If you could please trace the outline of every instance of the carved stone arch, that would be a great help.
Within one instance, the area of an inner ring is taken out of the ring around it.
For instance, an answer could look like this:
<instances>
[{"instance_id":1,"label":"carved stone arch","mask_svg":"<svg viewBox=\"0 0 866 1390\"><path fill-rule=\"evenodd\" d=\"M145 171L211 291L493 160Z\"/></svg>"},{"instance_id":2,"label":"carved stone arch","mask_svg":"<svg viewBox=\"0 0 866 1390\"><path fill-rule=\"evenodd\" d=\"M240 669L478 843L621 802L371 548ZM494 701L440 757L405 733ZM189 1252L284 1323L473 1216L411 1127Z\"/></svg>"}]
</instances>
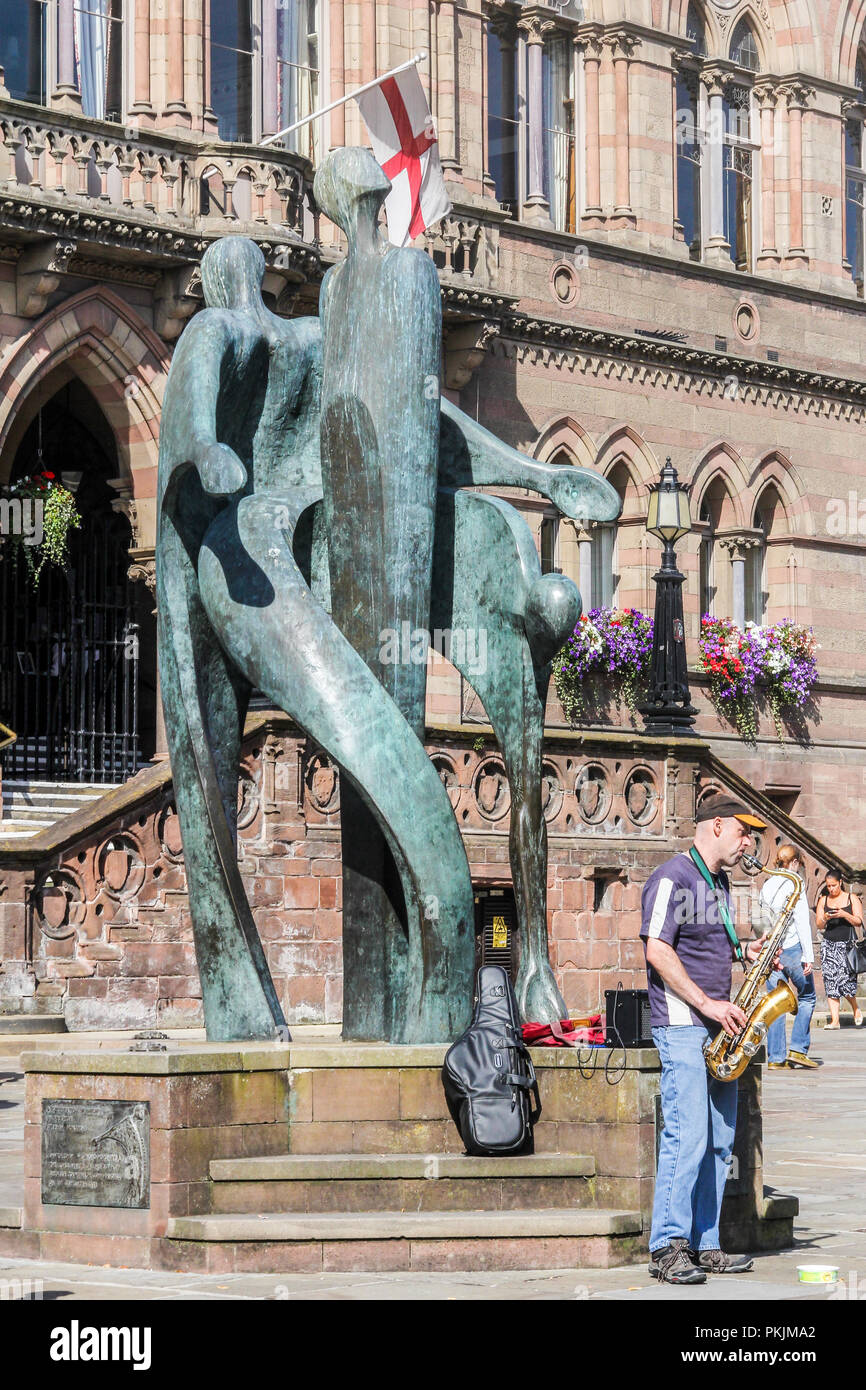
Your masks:
<instances>
[{"instance_id":1,"label":"carved stone arch","mask_svg":"<svg viewBox=\"0 0 866 1390\"><path fill-rule=\"evenodd\" d=\"M152 473L158 463L158 429L169 357L164 344L125 301L105 286L94 286L60 304L36 322L31 332L20 341L0 373L0 479L7 475L20 439L39 407L42 386L49 377L59 385L75 375L93 395L115 437L121 475L129 480L129 497L135 497L136 481L143 482L146 495L153 498Z\"/></svg>"},{"instance_id":2,"label":"carved stone arch","mask_svg":"<svg viewBox=\"0 0 866 1390\"><path fill-rule=\"evenodd\" d=\"M855 86L855 73L857 58L866 24L866 0L846 0L840 7L830 52L830 78L851 87Z\"/></svg>"},{"instance_id":3,"label":"carved stone arch","mask_svg":"<svg viewBox=\"0 0 866 1390\"><path fill-rule=\"evenodd\" d=\"M822 0L782 0L770 8L771 28L776 53L785 52L785 68L790 71L812 72L829 75L829 65L821 13ZM773 55L769 53L768 60L771 66Z\"/></svg>"},{"instance_id":4,"label":"carved stone arch","mask_svg":"<svg viewBox=\"0 0 866 1390\"><path fill-rule=\"evenodd\" d=\"M627 476L628 482L623 493L618 487L625 505L624 515L644 509L650 487L659 478L661 466L650 448L635 429L629 425L620 425L612 428L600 441L596 461L597 470L616 485L622 482L623 473Z\"/></svg>"},{"instance_id":5,"label":"carved stone arch","mask_svg":"<svg viewBox=\"0 0 866 1390\"><path fill-rule=\"evenodd\" d=\"M750 492L754 497L756 506L767 485L773 485L778 492L784 508L789 531L812 535L816 534L814 516L805 501L805 489L797 471L787 457L778 450L772 450L758 460L750 478Z\"/></svg>"},{"instance_id":6,"label":"carved stone arch","mask_svg":"<svg viewBox=\"0 0 866 1390\"><path fill-rule=\"evenodd\" d=\"M533 450L533 457L542 462L550 462L563 450L568 454L572 463L581 467L595 467L596 451L590 435L572 416L555 418L543 430Z\"/></svg>"},{"instance_id":7,"label":"carved stone arch","mask_svg":"<svg viewBox=\"0 0 866 1390\"><path fill-rule=\"evenodd\" d=\"M693 4L703 22L706 41L706 58L720 57L724 51L724 41L713 8L704 0L663 0L660 27L666 28L668 32L677 34L686 40L688 31L687 21L690 5Z\"/></svg>"},{"instance_id":8,"label":"carved stone arch","mask_svg":"<svg viewBox=\"0 0 866 1390\"><path fill-rule=\"evenodd\" d=\"M722 481L730 501L722 525L742 528L749 525L743 498L750 497L749 475L740 455L731 445L724 441L719 441L707 449L695 469L691 480L692 488L692 513L695 520L700 517L702 504L718 480Z\"/></svg>"}]
</instances>

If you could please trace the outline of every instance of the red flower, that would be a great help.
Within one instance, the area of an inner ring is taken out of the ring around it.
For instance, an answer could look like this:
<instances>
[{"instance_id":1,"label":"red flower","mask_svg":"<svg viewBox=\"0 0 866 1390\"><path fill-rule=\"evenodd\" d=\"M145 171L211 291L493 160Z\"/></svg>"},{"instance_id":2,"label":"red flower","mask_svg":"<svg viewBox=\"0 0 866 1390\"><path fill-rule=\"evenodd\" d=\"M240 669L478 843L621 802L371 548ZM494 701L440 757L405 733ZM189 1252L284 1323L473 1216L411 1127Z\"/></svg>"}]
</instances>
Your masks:
<instances>
[{"instance_id":1,"label":"red flower","mask_svg":"<svg viewBox=\"0 0 866 1390\"><path fill-rule=\"evenodd\" d=\"M54 480L56 475L52 472L43 470L41 476L50 480Z\"/></svg>"}]
</instances>

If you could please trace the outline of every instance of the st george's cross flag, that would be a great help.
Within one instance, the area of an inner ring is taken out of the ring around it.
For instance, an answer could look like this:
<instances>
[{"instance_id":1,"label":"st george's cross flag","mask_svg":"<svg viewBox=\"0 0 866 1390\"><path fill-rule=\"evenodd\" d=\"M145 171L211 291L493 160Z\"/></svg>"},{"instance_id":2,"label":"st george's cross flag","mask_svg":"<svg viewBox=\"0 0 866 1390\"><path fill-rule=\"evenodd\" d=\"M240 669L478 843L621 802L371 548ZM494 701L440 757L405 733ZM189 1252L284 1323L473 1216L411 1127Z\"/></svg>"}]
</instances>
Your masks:
<instances>
[{"instance_id":1,"label":"st george's cross flag","mask_svg":"<svg viewBox=\"0 0 866 1390\"><path fill-rule=\"evenodd\" d=\"M389 240L392 245L404 246L446 215L451 207L439 160L437 135L417 69L413 67L388 78L356 98L370 136L374 156L393 186L385 202Z\"/></svg>"}]
</instances>

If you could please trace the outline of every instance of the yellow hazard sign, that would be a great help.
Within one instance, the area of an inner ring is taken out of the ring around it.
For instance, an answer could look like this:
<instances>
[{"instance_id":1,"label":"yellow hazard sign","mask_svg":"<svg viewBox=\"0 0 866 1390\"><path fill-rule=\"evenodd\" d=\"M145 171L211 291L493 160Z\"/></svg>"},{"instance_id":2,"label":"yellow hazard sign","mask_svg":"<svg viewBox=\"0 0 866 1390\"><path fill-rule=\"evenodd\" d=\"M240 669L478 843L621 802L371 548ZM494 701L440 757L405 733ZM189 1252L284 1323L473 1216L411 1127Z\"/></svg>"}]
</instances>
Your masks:
<instances>
[{"instance_id":1,"label":"yellow hazard sign","mask_svg":"<svg viewBox=\"0 0 866 1390\"><path fill-rule=\"evenodd\" d=\"M506 949L508 945L508 929L504 916L498 915L493 917L493 924L492 945L493 949Z\"/></svg>"}]
</instances>

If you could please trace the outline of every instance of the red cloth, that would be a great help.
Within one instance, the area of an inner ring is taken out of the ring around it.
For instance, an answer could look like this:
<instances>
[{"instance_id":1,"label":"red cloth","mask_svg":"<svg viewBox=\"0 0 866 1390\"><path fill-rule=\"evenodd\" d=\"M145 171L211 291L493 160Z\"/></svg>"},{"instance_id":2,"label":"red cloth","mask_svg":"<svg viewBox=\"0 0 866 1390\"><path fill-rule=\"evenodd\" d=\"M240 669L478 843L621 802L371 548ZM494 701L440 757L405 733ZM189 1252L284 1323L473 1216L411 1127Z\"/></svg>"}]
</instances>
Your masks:
<instances>
[{"instance_id":1,"label":"red cloth","mask_svg":"<svg viewBox=\"0 0 866 1390\"><path fill-rule=\"evenodd\" d=\"M606 1036L601 1026L601 1014L594 1014L586 1020L574 1021L566 1019L550 1024L529 1022L522 1025L523 1041L530 1046L573 1047L584 1045L604 1045Z\"/></svg>"}]
</instances>

